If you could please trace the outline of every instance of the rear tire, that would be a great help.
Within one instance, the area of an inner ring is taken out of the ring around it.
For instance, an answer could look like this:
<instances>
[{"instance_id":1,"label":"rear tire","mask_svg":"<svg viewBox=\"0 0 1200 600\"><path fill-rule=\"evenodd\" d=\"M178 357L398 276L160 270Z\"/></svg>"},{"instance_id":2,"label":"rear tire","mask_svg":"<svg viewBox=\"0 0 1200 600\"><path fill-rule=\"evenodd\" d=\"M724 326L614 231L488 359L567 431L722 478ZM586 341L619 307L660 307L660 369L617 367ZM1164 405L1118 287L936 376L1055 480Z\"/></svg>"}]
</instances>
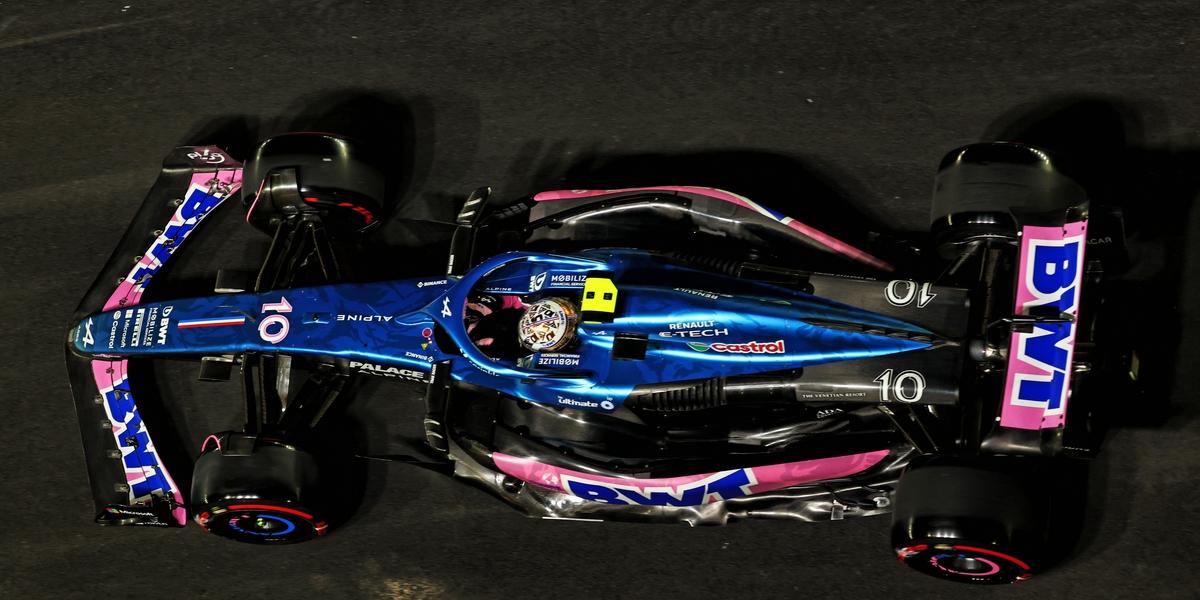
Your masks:
<instances>
[{"instance_id":1,"label":"rear tire","mask_svg":"<svg viewBox=\"0 0 1200 600\"><path fill-rule=\"evenodd\" d=\"M241 542L265 544L282 544L306 541L325 534L327 521L323 514L329 503L323 497L317 460L313 455L280 441L267 440L246 434L228 432L209 437L195 466L191 491L191 501L197 524L211 533Z\"/></svg>"},{"instance_id":2,"label":"rear tire","mask_svg":"<svg viewBox=\"0 0 1200 600\"><path fill-rule=\"evenodd\" d=\"M247 223L271 235L280 220L300 217L319 218L331 233L344 235L360 232L382 221L386 216L385 204L386 176L369 151L356 142L336 135L312 133L293 133L270 138L260 144L246 163L244 173L243 202L247 210Z\"/></svg>"},{"instance_id":3,"label":"rear tire","mask_svg":"<svg viewBox=\"0 0 1200 600\"><path fill-rule=\"evenodd\" d=\"M1017 582L1029 578L1043 561L1049 538L1047 523L1049 492L1038 484L1041 465L1032 460L998 459L934 463L912 466L901 477L896 494L892 534L893 546L900 560L911 568L928 575L960 582L994 584Z\"/></svg>"},{"instance_id":4,"label":"rear tire","mask_svg":"<svg viewBox=\"0 0 1200 600\"><path fill-rule=\"evenodd\" d=\"M1086 193L1078 183L1060 172L1048 152L1034 147L1015 143L995 142L968 145L950 152L941 160L936 178L931 211L931 228L942 255L948 258L957 255L962 246L977 241L995 240L1015 242L1017 238L1018 217L1068 209L1087 201Z\"/></svg>"}]
</instances>

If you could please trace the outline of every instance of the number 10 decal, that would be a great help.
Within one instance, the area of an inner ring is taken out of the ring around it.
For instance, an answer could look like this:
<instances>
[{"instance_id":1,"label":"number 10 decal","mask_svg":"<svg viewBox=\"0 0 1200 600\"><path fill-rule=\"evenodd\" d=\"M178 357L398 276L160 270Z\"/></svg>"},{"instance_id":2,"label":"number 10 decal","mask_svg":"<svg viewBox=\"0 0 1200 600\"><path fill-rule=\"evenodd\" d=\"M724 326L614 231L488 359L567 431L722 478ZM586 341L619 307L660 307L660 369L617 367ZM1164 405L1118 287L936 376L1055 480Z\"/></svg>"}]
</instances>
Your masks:
<instances>
[{"instance_id":1,"label":"number 10 decal","mask_svg":"<svg viewBox=\"0 0 1200 600\"><path fill-rule=\"evenodd\" d=\"M281 313L288 313L292 312L292 307L285 297L281 297L278 303L266 303L262 305L262 313L273 311L277 313L267 316L260 321L258 331L262 340L272 344L277 344L286 338L289 332L290 326L289 319ZM278 326L273 332L269 331L273 326Z\"/></svg>"},{"instance_id":2,"label":"number 10 decal","mask_svg":"<svg viewBox=\"0 0 1200 600\"><path fill-rule=\"evenodd\" d=\"M885 299L894 306L907 306L916 300L917 308L923 308L931 302L938 294L931 292L931 282L919 283L909 280L893 280L888 283L885 289Z\"/></svg>"},{"instance_id":3,"label":"number 10 decal","mask_svg":"<svg viewBox=\"0 0 1200 600\"><path fill-rule=\"evenodd\" d=\"M912 403L920 401L926 386L926 380L922 374L913 370L902 371L893 378L893 369L887 369L872 381L879 383L882 402L891 402L893 395L896 400L907 403Z\"/></svg>"}]
</instances>

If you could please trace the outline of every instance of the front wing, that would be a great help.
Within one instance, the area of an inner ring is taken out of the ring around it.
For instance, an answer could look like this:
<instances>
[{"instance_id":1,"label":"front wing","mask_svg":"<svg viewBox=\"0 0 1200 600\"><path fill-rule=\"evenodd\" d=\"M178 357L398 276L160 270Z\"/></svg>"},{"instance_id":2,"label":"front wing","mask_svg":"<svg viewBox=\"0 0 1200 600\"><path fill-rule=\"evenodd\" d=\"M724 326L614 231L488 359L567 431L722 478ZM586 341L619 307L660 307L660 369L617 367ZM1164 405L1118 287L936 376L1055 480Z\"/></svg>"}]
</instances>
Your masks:
<instances>
[{"instance_id":1,"label":"front wing","mask_svg":"<svg viewBox=\"0 0 1200 600\"><path fill-rule=\"evenodd\" d=\"M130 384L130 362L123 359L84 358L73 354L70 347L79 327L86 339L98 328L125 327L149 327L151 320L138 305L145 290L160 274L168 260L205 217L241 189L242 165L218 147L178 147L165 159L160 175L112 255L76 310L66 344L67 365L99 524L181 526L186 523L185 494L168 469L162 454L155 446L147 421L143 419L149 399L135 394ZM92 317L96 312L118 310L133 318L125 319ZM156 315L157 326L166 328L169 315ZM135 338L152 332L134 332Z\"/></svg>"}]
</instances>

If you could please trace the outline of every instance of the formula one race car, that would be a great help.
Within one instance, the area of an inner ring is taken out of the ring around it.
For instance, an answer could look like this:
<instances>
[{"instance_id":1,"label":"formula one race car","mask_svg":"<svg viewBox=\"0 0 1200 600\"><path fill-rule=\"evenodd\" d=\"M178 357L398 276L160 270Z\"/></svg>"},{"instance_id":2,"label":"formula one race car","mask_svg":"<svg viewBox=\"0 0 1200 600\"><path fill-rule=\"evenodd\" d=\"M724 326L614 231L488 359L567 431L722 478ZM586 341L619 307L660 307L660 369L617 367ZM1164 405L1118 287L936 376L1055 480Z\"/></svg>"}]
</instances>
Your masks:
<instances>
[{"instance_id":1,"label":"formula one race car","mask_svg":"<svg viewBox=\"0 0 1200 600\"><path fill-rule=\"evenodd\" d=\"M1038 148L1006 143L972 145L950 153L938 169L930 232L909 239L885 234L852 245L731 192L690 186L544 192L512 202L497 202L485 188L471 194L457 215L447 261L420 278L380 281L348 269L366 236L386 217L385 172L357 142L327 134L290 134L262 142L244 168L216 146L175 149L124 239L80 306L67 338L68 363L100 524L183 526L190 517L209 532L246 542L281 543L315 539L337 522L335 473L322 442L360 374L423 384L425 443L453 475L475 482L529 515L551 518L615 519L716 524L752 516L816 520L893 513L893 546L903 563L934 576L969 582L1015 582L1048 565L1051 526L1065 511L1052 494L1055 466L1098 449L1101 398L1133 393L1139 367L1133 344L1108 316L1122 310L1104 298L1124 260L1120 212L1089 207L1083 190ZM150 392L139 391L137 371L162 357L199 359L201 378L241 377L246 405L246 426L205 437L186 493L151 440ZM239 194L247 223L272 237L260 269L249 278L221 270L212 295L184 299L152 286L201 221ZM1090 249L1088 235L1111 242Z\"/></svg>"}]
</instances>

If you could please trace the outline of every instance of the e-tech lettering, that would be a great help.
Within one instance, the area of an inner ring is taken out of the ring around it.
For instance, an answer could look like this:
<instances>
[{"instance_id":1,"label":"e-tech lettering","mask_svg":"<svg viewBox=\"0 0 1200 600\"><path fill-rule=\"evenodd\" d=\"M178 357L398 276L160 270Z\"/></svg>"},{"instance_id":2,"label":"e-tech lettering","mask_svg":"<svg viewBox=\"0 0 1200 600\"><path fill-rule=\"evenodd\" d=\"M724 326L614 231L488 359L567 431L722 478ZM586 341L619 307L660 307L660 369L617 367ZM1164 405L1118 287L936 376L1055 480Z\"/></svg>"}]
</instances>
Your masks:
<instances>
[{"instance_id":1,"label":"e-tech lettering","mask_svg":"<svg viewBox=\"0 0 1200 600\"><path fill-rule=\"evenodd\" d=\"M696 329L669 331L664 331L658 332L658 336L669 338L689 338L729 336L729 329L721 328L719 329Z\"/></svg>"},{"instance_id":2,"label":"e-tech lettering","mask_svg":"<svg viewBox=\"0 0 1200 600\"><path fill-rule=\"evenodd\" d=\"M567 475L560 476L562 488L572 494L588 500L619 505L676 506L696 506L749 495L749 487L757 482L748 468L711 474L702 480L675 486L649 487L625 485L578 478Z\"/></svg>"}]
</instances>

